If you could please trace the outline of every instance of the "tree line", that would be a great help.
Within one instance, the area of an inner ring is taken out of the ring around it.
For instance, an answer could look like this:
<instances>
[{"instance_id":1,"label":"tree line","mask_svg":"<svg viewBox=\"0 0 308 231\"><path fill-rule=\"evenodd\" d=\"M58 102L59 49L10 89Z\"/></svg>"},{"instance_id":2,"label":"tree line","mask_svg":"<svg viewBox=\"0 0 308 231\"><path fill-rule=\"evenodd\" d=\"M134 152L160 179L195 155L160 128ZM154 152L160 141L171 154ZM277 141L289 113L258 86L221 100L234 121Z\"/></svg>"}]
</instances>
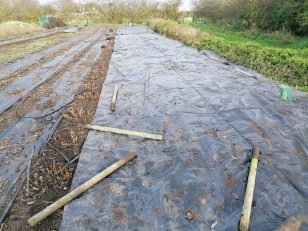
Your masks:
<instances>
[{"instance_id":1,"label":"tree line","mask_svg":"<svg viewBox=\"0 0 308 231\"><path fill-rule=\"evenodd\" d=\"M214 21L225 20L233 24L234 29L241 30L254 28L270 32L280 30L287 31L297 35L308 36L308 0L196 0L194 10L194 19L201 20L210 19Z\"/></svg>"},{"instance_id":2,"label":"tree line","mask_svg":"<svg viewBox=\"0 0 308 231\"><path fill-rule=\"evenodd\" d=\"M124 23L128 22L135 23L142 23L149 18L157 17L175 20L179 18L180 13L177 11L180 4L180 0L173 0L165 1L162 3L156 1L144 0L103 0L99 3L95 2L85 3L77 3L73 0L55 0L49 4L41 5L38 0L27 0L25 5L25 0L0 0L0 23L7 21L14 20L33 23L37 22L39 17L51 16L60 18L68 23L81 19L90 23Z\"/></svg>"}]
</instances>

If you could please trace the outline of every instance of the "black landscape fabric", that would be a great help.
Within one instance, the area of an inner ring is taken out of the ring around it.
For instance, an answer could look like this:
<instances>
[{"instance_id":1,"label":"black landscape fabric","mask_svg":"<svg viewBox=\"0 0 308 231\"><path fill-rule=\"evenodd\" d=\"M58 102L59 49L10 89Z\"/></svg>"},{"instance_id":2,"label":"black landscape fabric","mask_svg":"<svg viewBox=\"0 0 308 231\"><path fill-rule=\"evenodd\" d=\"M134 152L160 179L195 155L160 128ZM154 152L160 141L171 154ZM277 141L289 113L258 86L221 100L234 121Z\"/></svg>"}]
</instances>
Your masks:
<instances>
[{"instance_id":1,"label":"black landscape fabric","mask_svg":"<svg viewBox=\"0 0 308 231\"><path fill-rule=\"evenodd\" d=\"M19 186L19 182L24 173L27 169L33 154L37 153L45 147L47 142L54 132L62 118L62 114L66 108L78 93L78 89L89 72L93 63L99 58L102 43L106 43L103 34L109 28L103 28L93 31L93 29L86 31L79 35L63 43L49 48L40 52L35 53L0 67L0 72L5 73L13 73L34 63L39 63L25 73L21 73L20 77L5 86L3 82L11 79L0 79L0 114L12 109L13 106L19 105L14 110L12 117L12 122L4 129L0 133L0 216L14 192ZM26 114L19 118L16 118L24 103L24 101L27 97L32 95L34 90L51 80L57 74L62 74L60 78L50 84L50 89L43 89L49 93L49 96L40 98L37 104L33 103ZM39 103L46 106L47 109L35 108ZM53 58L47 56L55 52L55 53L61 53ZM4 123L2 115L0 115L0 124ZM21 92L13 94L16 90Z\"/></svg>"},{"instance_id":2,"label":"black landscape fabric","mask_svg":"<svg viewBox=\"0 0 308 231\"><path fill-rule=\"evenodd\" d=\"M119 27L107 78L104 85L93 124L98 125L164 135L165 141L159 141L105 132L90 131L82 151L72 185L72 190L130 152L136 152L138 157L90 189L65 207L60 230L64 231L73 230L209 230L237 230L241 214L253 144L259 145L261 153L257 174L251 218L250 230L273 230L288 218L297 215L308 214L308 158L308 129L307 116L308 96L293 90L294 102L284 102L280 98L278 85L255 72L236 65L226 65L215 61L215 55L200 53L175 41L163 37L143 27ZM115 85L119 87L115 113L110 111L110 105ZM235 69L236 68L252 74L254 78Z\"/></svg>"}]
</instances>

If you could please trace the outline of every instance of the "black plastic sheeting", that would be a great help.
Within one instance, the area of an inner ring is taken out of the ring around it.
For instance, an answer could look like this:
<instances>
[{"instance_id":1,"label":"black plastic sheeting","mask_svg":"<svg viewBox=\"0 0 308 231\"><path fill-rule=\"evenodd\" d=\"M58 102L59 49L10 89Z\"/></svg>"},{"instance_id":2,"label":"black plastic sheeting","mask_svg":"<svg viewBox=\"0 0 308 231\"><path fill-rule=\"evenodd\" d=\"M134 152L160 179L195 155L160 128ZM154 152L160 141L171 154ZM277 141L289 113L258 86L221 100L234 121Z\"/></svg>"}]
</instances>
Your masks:
<instances>
[{"instance_id":1,"label":"black plastic sheeting","mask_svg":"<svg viewBox=\"0 0 308 231\"><path fill-rule=\"evenodd\" d=\"M20 78L13 82L0 92L0 96L3 101L0 100L0 112L6 110L24 96L31 94L31 90L52 78L54 72L62 68L63 70L60 77L55 81L49 84L50 90L48 97L43 97L37 102L33 104L33 108L21 118L19 118L8 127L0 133L1 148L0 153L0 214L18 186L18 181L27 168L33 152L37 153L43 148L54 132L62 118L62 115L65 110L67 105L72 102L79 89L84 79L90 71L92 66L99 57L102 51L101 45L107 43L105 33L108 28L102 28L91 32L87 32L70 40L69 42L78 42L64 54L61 53L53 59L39 67L32 70ZM19 94L13 96L7 95L5 93L19 86L22 86L25 90ZM42 55L38 53L25 58L34 60ZM76 54L78 57L73 64L67 65L65 69L63 67L71 61ZM52 104L49 108L42 110L35 107ZM37 81L34 85L32 80L39 76L41 81ZM62 49L62 45L52 49ZM4 70L10 69L5 65ZM49 54L44 50L42 54ZM41 118L42 115L50 115ZM87 40L84 40L86 34ZM26 117L35 117L33 118L24 118ZM68 45L66 41L64 45ZM51 48L47 50L51 52ZM16 61L19 63L23 61ZM11 69L15 67L14 64Z\"/></svg>"},{"instance_id":2,"label":"black plastic sheeting","mask_svg":"<svg viewBox=\"0 0 308 231\"><path fill-rule=\"evenodd\" d=\"M89 35L93 34L93 30L85 30L76 35L66 41L62 42L58 44L54 44L51 46L43 49L42 51L38 52L32 53L23 58L18 59L13 62L9 62L9 63L1 66L0 75L0 80L7 77L8 76L13 73L15 73L21 69L22 69L34 63L39 63L43 60L46 60L46 57L48 57L50 53L55 52L60 50L64 51L60 54L65 55L66 53L66 47L69 46L73 47L75 44L88 39Z\"/></svg>"},{"instance_id":3,"label":"black plastic sheeting","mask_svg":"<svg viewBox=\"0 0 308 231\"><path fill-rule=\"evenodd\" d=\"M89 39L84 41L73 47L61 55L58 56L38 68L36 68L29 73L24 76L16 81L15 81L0 92L0 113L6 110L14 104L23 97L27 95L37 86L45 82L55 73L60 70L64 66L69 63L74 55L78 55L82 51L88 48L94 40ZM22 93L18 94L12 94L16 89L20 89ZM98 33L95 38L98 39L100 35Z\"/></svg>"},{"instance_id":4,"label":"black plastic sheeting","mask_svg":"<svg viewBox=\"0 0 308 231\"><path fill-rule=\"evenodd\" d=\"M295 102L281 102L277 84L248 69L233 65L225 65L206 57L215 57L210 53L205 56L194 49L184 46L178 42L165 38L143 27L121 27L118 32L107 78L104 85L93 124L157 134L164 134L165 138L163 142L128 136L94 131L90 131L82 151L72 185L72 190L130 152L136 152L138 157L90 189L65 207L60 230L212 230L237 230L241 213L251 155L252 145L259 145L262 153L258 169L251 219L250 230L273 230L287 218L296 215L308 214L308 171L307 156L308 146L307 111L308 97L294 90ZM109 111L114 86L119 86L119 90L115 113ZM257 76L252 78L235 70L234 66ZM189 212L194 216L192 222L185 218Z\"/></svg>"}]
</instances>

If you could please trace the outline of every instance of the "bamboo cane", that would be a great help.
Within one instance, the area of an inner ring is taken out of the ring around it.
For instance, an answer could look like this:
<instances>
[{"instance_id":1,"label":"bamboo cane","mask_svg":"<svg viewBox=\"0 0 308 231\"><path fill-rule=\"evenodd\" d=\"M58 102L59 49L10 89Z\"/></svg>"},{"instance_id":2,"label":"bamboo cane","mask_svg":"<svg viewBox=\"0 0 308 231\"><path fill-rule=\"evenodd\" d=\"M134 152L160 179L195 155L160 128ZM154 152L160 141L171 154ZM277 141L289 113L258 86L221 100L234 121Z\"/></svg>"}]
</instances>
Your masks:
<instances>
[{"instance_id":1,"label":"bamboo cane","mask_svg":"<svg viewBox=\"0 0 308 231\"><path fill-rule=\"evenodd\" d=\"M68 203L79 195L84 192L97 183L125 164L133 159L137 156L135 153L129 153L128 155L121 159L104 170L89 180L72 191L58 200L41 211L27 220L28 224L32 227L34 226L41 221L54 212Z\"/></svg>"},{"instance_id":2,"label":"bamboo cane","mask_svg":"<svg viewBox=\"0 0 308 231\"><path fill-rule=\"evenodd\" d=\"M234 68L235 70L243 74L248 75L248 76L253 78L256 79L257 79L257 77L249 73L244 71L237 68Z\"/></svg>"},{"instance_id":3,"label":"bamboo cane","mask_svg":"<svg viewBox=\"0 0 308 231\"><path fill-rule=\"evenodd\" d=\"M246 190L243 207L242 216L240 220L240 225L239 229L242 231L248 231L249 227L252 203L254 190L255 184L256 174L259 157L259 148L254 146L253 153L250 168Z\"/></svg>"},{"instance_id":4,"label":"bamboo cane","mask_svg":"<svg viewBox=\"0 0 308 231\"><path fill-rule=\"evenodd\" d=\"M231 64L227 61L220 61L220 60L208 57L208 59L210 59L219 63L226 65L230 65Z\"/></svg>"},{"instance_id":5,"label":"bamboo cane","mask_svg":"<svg viewBox=\"0 0 308 231\"><path fill-rule=\"evenodd\" d=\"M85 128L86 128L95 130L105 132L110 132L118 134L131 135L146 138L151 139L158 140L162 141L164 139L162 135L160 135L145 133L136 131L132 131L121 129L114 128L108 127L99 126L87 124L86 123Z\"/></svg>"}]
</instances>

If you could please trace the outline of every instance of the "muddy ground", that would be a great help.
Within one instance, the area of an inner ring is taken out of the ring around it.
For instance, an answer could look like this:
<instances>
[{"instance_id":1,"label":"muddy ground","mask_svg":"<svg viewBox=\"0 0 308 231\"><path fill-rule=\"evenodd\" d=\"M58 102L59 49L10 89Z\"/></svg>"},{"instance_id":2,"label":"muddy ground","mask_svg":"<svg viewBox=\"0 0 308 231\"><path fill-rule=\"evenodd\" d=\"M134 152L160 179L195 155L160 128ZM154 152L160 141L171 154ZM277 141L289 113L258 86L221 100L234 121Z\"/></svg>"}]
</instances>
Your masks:
<instances>
[{"instance_id":1,"label":"muddy ground","mask_svg":"<svg viewBox=\"0 0 308 231\"><path fill-rule=\"evenodd\" d=\"M28 218L68 192L70 188L71 181L78 161L80 151L88 132L80 126L92 122L102 87L105 79L114 45L115 28L104 27L104 28L90 28L75 35L70 39L10 63L0 67L0 72L4 73L4 77L0 81L0 87L2 95L2 101L0 113L0 153L0 174L0 209L2 215L14 200L14 193L21 191L17 197L0 230L57 230L61 216L62 211L58 211L32 229L25 223ZM22 49L27 43L17 44Z\"/></svg>"}]
</instances>

